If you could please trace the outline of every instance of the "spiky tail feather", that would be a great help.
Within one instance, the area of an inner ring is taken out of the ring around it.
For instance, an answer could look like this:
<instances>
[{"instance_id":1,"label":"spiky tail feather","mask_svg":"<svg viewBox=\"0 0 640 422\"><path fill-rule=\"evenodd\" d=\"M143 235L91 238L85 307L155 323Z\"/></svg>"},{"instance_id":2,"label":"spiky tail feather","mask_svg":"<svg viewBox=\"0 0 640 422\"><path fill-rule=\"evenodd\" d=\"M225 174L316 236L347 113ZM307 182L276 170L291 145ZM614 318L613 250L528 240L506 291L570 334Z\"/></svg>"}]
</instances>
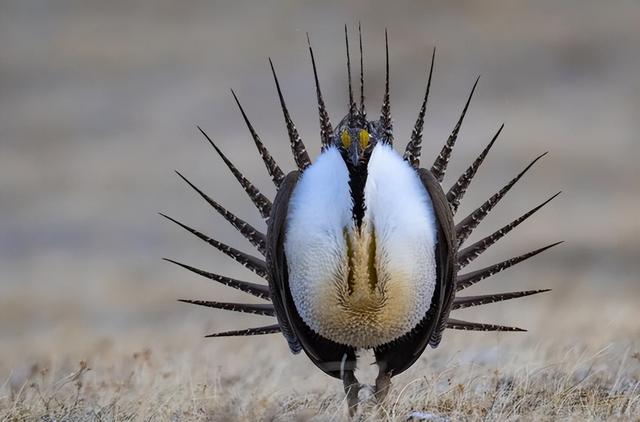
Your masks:
<instances>
[{"instance_id":1,"label":"spiky tail feather","mask_svg":"<svg viewBox=\"0 0 640 422\"><path fill-rule=\"evenodd\" d=\"M478 76L473 86L460 116L451 134L447 140L440 153L431 168L431 171L434 176L439 182L443 181L451 154L455 145L461 127L479 80L480 76Z\"/></svg>"},{"instance_id":2,"label":"spiky tail feather","mask_svg":"<svg viewBox=\"0 0 640 422\"><path fill-rule=\"evenodd\" d=\"M205 132L198 126L199 130L219 155L243 188L258 210L263 218L267 218L269 217L272 205L271 201L265 196L240 172L222 152Z\"/></svg>"},{"instance_id":3,"label":"spiky tail feather","mask_svg":"<svg viewBox=\"0 0 640 422\"><path fill-rule=\"evenodd\" d=\"M449 318L445 326L449 329L477 331L494 331L517 332L525 332L526 330L521 328L491 324L472 322ZM276 324L272 325L246 329L229 331L210 334L204 337L219 337L242 336L250 336L277 333L281 331L279 325Z\"/></svg>"},{"instance_id":4,"label":"spiky tail feather","mask_svg":"<svg viewBox=\"0 0 640 422\"><path fill-rule=\"evenodd\" d=\"M564 243L560 241L521 255L478 270L463 274L458 274L456 281L456 290L459 291L469 287L474 284L482 280L492 276L536 255L559 244Z\"/></svg>"},{"instance_id":5,"label":"spiky tail feather","mask_svg":"<svg viewBox=\"0 0 640 422\"><path fill-rule=\"evenodd\" d=\"M454 310L494 303L500 301L509 300L545 292L550 291L550 289L542 289L538 290L534 290L502 293L485 295L457 297L454 299L452 309Z\"/></svg>"},{"instance_id":6,"label":"spiky tail feather","mask_svg":"<svg viewBox=\"0 0 640 422\"><path fill-rule=\"evenodd\" d=\"M560 191L542 203L513 221L486 237L463 249L458 251L458 263L459 269L463 268L473 261L497 241L503 237L520 224L526 220L536 212L560 194Z\"/></svg>"},{"instance_id":7,"label":"spiky tail feather","mask_svg":"<svg viewBox=\"0 0 640 422\"><path fill-rule=\"evenodd\" d=\"M314 54L311 45L309 35L307 32L307 39L309 51L312 63L318 106L320 128L321 132L320 131L322 150L324 151L327 147L331 145L331 139L333 130L321 91L319 81Z\"/></svg>"},{"instance_id":8,"label":"spiky tail feather","mask_svg":"<svg viewBox=\"0 0 640 422\"><path fill-rule=\"evenodd\" d=\"M431 64L424 96L417 119L412 132L410 140L406 146L403 158L410 163L412 167L417 168L419 167L421 154L424 120L430 89L434 65L436 48L434 46L432 54Z\"/></svg>"},{"instance_id":9,"label":"spiky tail feather","mask_svg":"<svg viewBox=\"0 0 640 422\"><path fill-rule=\"evenodd\" d=\"M390 94L389 91L390 87L389 80L389 59L388 36L387 30L385 28L385 88L380 118L380 126L384 135L384 141L390 145L393 145L393 124L391 114Z\"/></svg>"},{"instance_id":10,"label":"spiky tail feather","mask_svg":"<svg viewBox=\"0 0 640 422\"><path fill-rule=\"evenodd\" d=\"M226 286L245 292L262 299L269 299L270 295L269 286L243 281L205 271L168 258L162 258L166 261L179 266L201 276L220 283Z\"/></svg>"},{"instance_id":11,"label":"spiky tail feather","mask_svg":"<svg viewBox=\"0 0 640 422\"><path fill-rule=\"evenodd\" d=\"M221 337L242 336L246 336L263 335L268 334L277 333L281 331L280 327L277 323L272 325L239 330L235 330L229 331L210 334L205 336L206 338Z\"/></svg>"},{"instance_id":12,"label":"spiky tail feather","mask_svg":"<svg viewBox=\"0 0 640 422\"><path fill-rule=\"evenodd\" d=\"M269 173L276 187L279 187L285 176L285 175L273 158L261 140L248 118L235 93L232 89L231 92L237 105L248 128L256 146Z\"/></svg>"},{"instance_id":13,"label":"spiky tail feather","mask_svg":"<svg viewBox=\"0 0 640 422\"><path fill-rule=\"evenodd\" d=\"M188 180L180 172L176 171L179 177L181 178L221 215L238 231L258 249L263 256L266 254L265 248L266 236L248 223L234 215L216 202Z\"/></svg>"},{"instance_id":14,"label":"spiky tail feather","mask_svg":"<svg viewBox=\"0 0 640 422\"><path fill-rule=\"evenodd\" d=\"M504 128L504 124L503 123L489 143L466 171L462 174L454 185L450 189L447 193L447 199L450 204L453 214L455 215L460 203L464 196L467 189L479 168L488 154L491 148Z\"/></svg>"},{"instance_id":15,"label":"spiky tail feather","mask_svg":"<svg viewBox=\"0 0 640 422\"><path fill-rule=\"evenodd\" d=\"M481 331L495 331L518 332L525 332L526 330L521 328L491 324L472 322L454 319L449 319L447 323L446 322L446 327L450 329L460 330Z\"/></svg>"},{"instance_id":16,"label":"spiky tail feather","mask_svg":"<svg viewBox=\"0 0 640 422\"><path fill-rule=\"evenodd\" d=\"M272 304L252 304L234 303L211 301L181 299L180 299L178 301L185 303L206 307L238 312L269 316L275 316L275 311Z\"/></svg>"},{"instance_id":17,"label":"spiky tail feather","mask_svg":"<svg viewBox=\"0 0 640 422\"><path fill-rule=\"evenodd\" d=\"M475 210L456 225L456 234L458 239L459 245L463 244L473 231L488 214L510 190L526 173L535 163L547 154L547 151L537 157L531 162L515 177L511 180L501 189Z\"/></svg>"},{"instance_id":18,"label":"spiky tail feather","mask_svg":"<svg viewBox=\"0 0 640 422\"><path fill-rule=\"evenodd\" d=\"M161 216L173 222L194 235L224 253L255 273L262 278L267 278L267 272L266 263L261 259L245 253L216 240L164 214L160 213Z\"/></svg>"},{"instance_id":19,"label":"spiky tail feather","mask_svg":"<svg viewBox=\"0 0 640 422\"><path fill-rule=\"evenodd\" d=\"M284 99L272 60L270 58L269 61L271 68L282 110L285 121L292 150L296 164L301 171L307 168L311 163L310 159L307 152L304 144L291 118Z\"/></svg>"}]
</instances>

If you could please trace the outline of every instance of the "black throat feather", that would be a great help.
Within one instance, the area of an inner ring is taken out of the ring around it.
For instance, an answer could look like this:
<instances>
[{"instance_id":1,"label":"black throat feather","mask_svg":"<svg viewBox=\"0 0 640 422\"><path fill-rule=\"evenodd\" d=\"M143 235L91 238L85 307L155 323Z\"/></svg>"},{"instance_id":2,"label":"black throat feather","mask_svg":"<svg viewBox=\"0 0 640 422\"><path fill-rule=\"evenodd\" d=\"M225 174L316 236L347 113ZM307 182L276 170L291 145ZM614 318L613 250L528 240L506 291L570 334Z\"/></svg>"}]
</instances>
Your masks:
<instances>
[{"instance_id":1,"label":"black throat feather","mask_svg":"<svg viewBox=\"0 0 640 422\"><path fill-rule=\"evenodd\" d=\"M364 157L355 165L347 158L346 154L343 150L342 154L346 164L349 174L349 184L353 205L352 211L353 219L358 229L361 227L364 215L366 209L364 195L364 190L367 179L368 173L367 169L370 155L370 151L365 151Z\"/></svg>"}]
</instances>

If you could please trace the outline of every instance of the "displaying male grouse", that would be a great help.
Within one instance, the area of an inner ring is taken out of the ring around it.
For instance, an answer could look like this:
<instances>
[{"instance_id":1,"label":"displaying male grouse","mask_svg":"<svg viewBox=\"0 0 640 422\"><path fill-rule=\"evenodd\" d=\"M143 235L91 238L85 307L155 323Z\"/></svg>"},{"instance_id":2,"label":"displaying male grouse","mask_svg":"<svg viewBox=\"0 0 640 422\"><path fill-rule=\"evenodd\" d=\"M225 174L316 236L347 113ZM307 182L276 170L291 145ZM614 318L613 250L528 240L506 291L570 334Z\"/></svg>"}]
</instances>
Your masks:
<instances>
[{"instance_id":1,"label":"displaying male grouse","mask_svg":"<svg viewBox=\"0 0 640 422\"><path fill-rule=\"evenodd\" d=\"M352 91L349 46L345 27L349 89L349 111L335 128L331 124L321 93L313 51L309 42L318 103L322 148L320 156L312 163L288 111L272 63L272 70L297 169L286 173L278 166L256 132L234 93L234 97L278 193L273 201L264 196L229 160L206 134L202 132L240 183L268 225L267 234L262 233L221 206L179 173L184 180L257 248L264 258L259 258L237 250L167 216L172 221L239 262L267 281L268 285L241 281L168 260L198 274L269 302L262 305L189 300L183 302L221 309L276 317L273 325L212 334L207 337L248 336L282 332L293 354L303 351L320 370L333 377L342 379L351 412L357 403L360 385L354 375L357 350L373 349L379 369L375 390L376 399L382 400L388 391L391 378L409 368L428 346L437 347L445 329L492 331L525 331L518 328L459 320L449 317L453 310L536 294L548 290L534 290L475 296L456 296L457 292L542 252L556 243L475 271L463 273L459 272L497 241L554 198L557 194L492 234L467 247L462 247L471 233L530 167L544 155L537 157L516 176L469 215L455 223L454 215L470 183L501 131L501 126L481 153L447 192L441 185L448 162L476 85L476 80L460 116L438 157L430 168L420 167L423 125L433 69L434 50L425 93L411 137L402 156L394 150L389 94L389 62L386 32L386 71L385 92L379 120L369 121L365 112L362 61L362 38L360 34L360 101L357 107Z\"/></svg>"}]
</instances>

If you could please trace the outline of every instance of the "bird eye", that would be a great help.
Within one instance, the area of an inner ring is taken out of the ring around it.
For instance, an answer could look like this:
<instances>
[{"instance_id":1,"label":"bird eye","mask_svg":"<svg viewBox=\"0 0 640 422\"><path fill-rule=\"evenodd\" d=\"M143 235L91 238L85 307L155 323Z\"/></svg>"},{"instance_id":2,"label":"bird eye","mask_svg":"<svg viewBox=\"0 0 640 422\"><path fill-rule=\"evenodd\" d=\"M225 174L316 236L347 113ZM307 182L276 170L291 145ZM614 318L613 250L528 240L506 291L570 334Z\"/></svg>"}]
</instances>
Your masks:
<instances>
[{"instance_id":1,"label":"bird eye","mask_svg":"<svg viewBox=\"0 0 640 422\"><path fill-rule=\"evenodd\" d=\"M342 146L346 149L348 149L350 147L351 143L351 138L347 130L344 130L341 134L341 138Z\"/></svg>"},{"instance_id":2,"label":"bird eye","mask_svg":"<svg viewBox=\"0 0 640 422\"><path fill-rule=\"evenodd\" d=\"M368 131L366 130L361 130L359 133L359 138L360 146L362 150L366 149L368 145L370 140L370 136Z\"/></svg>"}]
</instances>

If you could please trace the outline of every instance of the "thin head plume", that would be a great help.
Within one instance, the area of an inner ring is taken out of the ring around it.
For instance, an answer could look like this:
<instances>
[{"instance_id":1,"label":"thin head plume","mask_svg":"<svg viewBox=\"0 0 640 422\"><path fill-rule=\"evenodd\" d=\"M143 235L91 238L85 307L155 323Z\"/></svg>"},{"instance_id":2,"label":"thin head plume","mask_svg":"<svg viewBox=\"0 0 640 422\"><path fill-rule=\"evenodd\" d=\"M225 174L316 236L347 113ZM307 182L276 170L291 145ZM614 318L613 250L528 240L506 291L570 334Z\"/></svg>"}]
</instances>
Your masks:
<instances>
[{"instance_id":1,"label":"thin head plume","mask_svg":"<svg viewBox=\"0 0 640 422\"><path fill-rule=\"evenodd\" d=\"M250 132L256 146L261 156L269 174L275 184L278 188L285 176L283 172L273 158L261 140L248 118L235 93L231 88L231 92L237 105Z\"/></svg>"},{"instance_id":2,"label":"thin head plume","mask_svg":"<svg viewBox=\"0 0 640 422\"><path fill-rule=\"evenodd\" d=\"M418 168L420 163L421 150L424 124L424 119L426 111L426 107L430 90L431 83L434 65L436 48L433 48L431 63L425 93L418 117L411 135L411 138L405 149L404 160L408 161L414 168Z\"/></svg>"},{"instance_id":3,"label":"thin head plume","mask_svg":"<svg viewBox=\"0 0 640 422\"><path fill-rule=\"evenodd\" d=\"M346 23L344 27L345 37L346 52L347 64L348 84L349 96L349 121L354 122L356 115L356 105L354 101L353 95L351 75L350 51L349 46L348 31Z\"/></svg>"},{"instance_id":4,"label":"thin head plume","mask_svg":"<svg viewBox=\"0 0 640 422\"><path fill-rule=\"evenodd\" d=\"M432 166L431 171L438 181L442 182L453 148L455 144L466 113L480 78L480 74L475 81L461 114L455 126L437 158Z\"/></svg>"},{"instance_id":5,"label":"thin head plume","mask_svg":"<svg viewBox=\"0 0 640 422\"><path fill-rule=\"evenodd\" d=\"M231 162L203 130L200 126L197 126L198 129L222 159L243 188L260 213L263 218L268 218L270 214L272 205L271 201L258 190Z\"/></svg>"},{"instance_id":6,"label":"thin head plume","mask_svg":"<svg viewBox=\"0 0 640 422\"><path fill-rule=\"evenodd\" d=\"M331 145L331 137L333 130L323 98L320 87L314 54L311 46L309 34L306 33L313 70L318 104L319 120L321 133L322 151L330 145Z\"/></svg>"},{"instance_id":7,"label":"thin head plume","mask_svg":"<svg viewBox=\"0 0 640 422\"><path fill-rule=\"evenodd\" d=\"M366 121L366 111L364 101L364 82L363 59L363 50L362 35L361 24L359 21L358 26L359 40L360 62L360 114L363 121Z\"/></svg>"},{"instance_id":8,"label":"thin head plume","mask_svg":"<svg viewBox=\"0 0 640 422\"><path fill-rule=\"evenodd\" d=\"M385 91L381 111L380 122L381 128L384 133L384 138L387 143L391 145L393 144L393 128L391 116L391 112L389 88L389 58L388 35L387 29L385 27Z\"/></svg>"},{"instance_id":9,"label":"thin head plume","mask_svg":"<svg viewBox=\"0 0 640 422\"><path fill-rule=\"evenodd\" d=\"M292 121L288 110L285 103L278 79L276 74L272 60L269 58L270 65L276 86L289 137L292 151L296 165L301 171L307 168L311 163L309 156L296 128Z\"/></svg>"},{"instance_id":10,"label":"thin head plume","mask_svg":"<svg viewBox=\"0 0 640 422\"><path fill-rule=\"evenodd\" d=\"M459 178L453 186L451 187L446 196L454 215L455 214L468 187L475 176L476 173L479 168L488 154L491 148L497 139L504 127L504 124L502 124L489 143L464 173Z\"/></svg>"}]
</instances>

